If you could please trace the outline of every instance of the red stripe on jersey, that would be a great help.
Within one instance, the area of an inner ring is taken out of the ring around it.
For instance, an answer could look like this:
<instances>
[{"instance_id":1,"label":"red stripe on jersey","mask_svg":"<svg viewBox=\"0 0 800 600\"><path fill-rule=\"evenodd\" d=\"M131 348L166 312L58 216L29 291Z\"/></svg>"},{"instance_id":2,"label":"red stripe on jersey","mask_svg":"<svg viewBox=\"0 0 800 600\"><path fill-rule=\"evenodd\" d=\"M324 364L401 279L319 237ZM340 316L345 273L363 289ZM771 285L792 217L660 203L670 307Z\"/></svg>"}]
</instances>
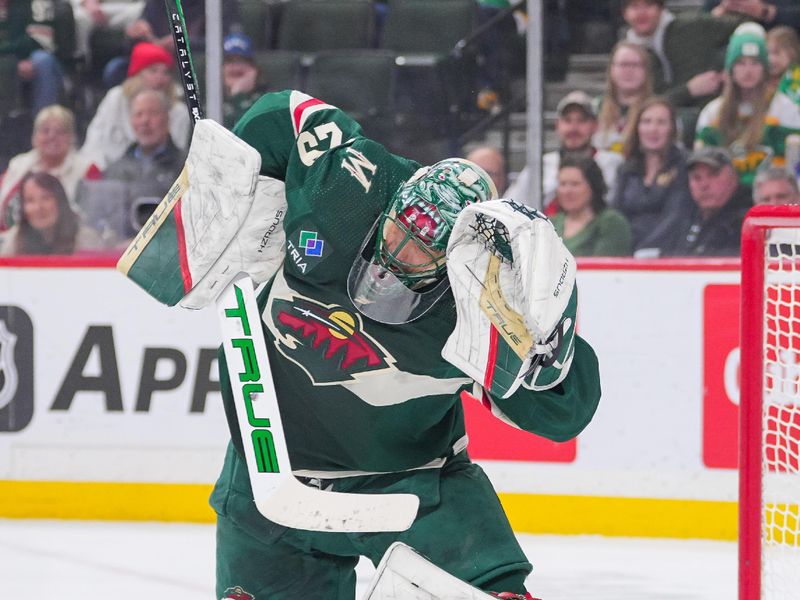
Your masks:
<instances>
[{"instance_id":1,"label":"red stripe on jersey","mask_svg":"<svg viewBox=\"0 0 800 600\"><path fill-rule=\"evenodd\" d=\"M464 402L471 401L479 402L487 409L491 412L492 408L491 401L485 390L481 389L481 398L479 399L477 398L471 393L466 390L463 390L460 395L460 399Z\"/></svg>"},{"instance_id":2,"label":"red stripe on jersey","mask_svg":"<svg viewBox=\"0 0 800 600\"><path fill-rule=\"evenodd\" d=\"M188 293L192 288L192 280L188 262L188 258L186 248L186 242L181 210L182 204L182 199L179 199L175 205L173 213L175 219L177 238L179 261L184 288L184 292Z\"/></svg>"},{"instance_id":3,"label":"red stripe on jersey","mask_svg":"<svg viewBox=\"0 0 800 600\"><path fill-rule=\"evenodd\" d=\"M299 133L300 129L300 125L302 117L303 112L307 109L313 106L323 104L325 103L315 98L311 98L301 103L295 108L293 113L293 117L295 132Z\"/></svg>"},{"instance_id":4,"label":"red stripe on jersey","mask_svg":"<svg viewBox=\"0 0 800 600\"><path fill-rule=\"evenodd\" d=\"M491 412L492 410L492 405L491 400L489 396L485 390L481 387L481 402L484 407Z\"/></svg>"},{"instance_id":5,"label":"red stripe on jersey","mask_svg":"<svg viewBox=\"0 0 800 600\"><path fill-rule=\"evenodd\" d=\"M495 326L493 324L490 328L489 351L486 370L483 385L484 389L491 389L493 381L498 347L498 332Z\"/></svg>"}]
</instances>

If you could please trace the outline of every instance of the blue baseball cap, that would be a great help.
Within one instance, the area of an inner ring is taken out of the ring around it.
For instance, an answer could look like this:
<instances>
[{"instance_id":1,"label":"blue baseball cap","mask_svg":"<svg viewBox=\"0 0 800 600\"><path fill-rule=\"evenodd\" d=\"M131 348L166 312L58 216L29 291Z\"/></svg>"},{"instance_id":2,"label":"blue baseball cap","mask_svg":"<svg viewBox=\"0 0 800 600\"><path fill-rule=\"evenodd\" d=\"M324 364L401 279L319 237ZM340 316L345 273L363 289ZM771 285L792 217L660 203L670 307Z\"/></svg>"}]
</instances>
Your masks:
<instances>
[{"instance_id":1,"label":"blue baseball cap","mask_svg":"<svg viewBox=\"0 0 800 600\"><path fill-rule=\"evenodd\" d=\"M252 41L249 36L239 32L234 32L225 36L223 43L223 52L225 56L238 56L252 61L254 57Z\"/></svg>"}]
</instances>

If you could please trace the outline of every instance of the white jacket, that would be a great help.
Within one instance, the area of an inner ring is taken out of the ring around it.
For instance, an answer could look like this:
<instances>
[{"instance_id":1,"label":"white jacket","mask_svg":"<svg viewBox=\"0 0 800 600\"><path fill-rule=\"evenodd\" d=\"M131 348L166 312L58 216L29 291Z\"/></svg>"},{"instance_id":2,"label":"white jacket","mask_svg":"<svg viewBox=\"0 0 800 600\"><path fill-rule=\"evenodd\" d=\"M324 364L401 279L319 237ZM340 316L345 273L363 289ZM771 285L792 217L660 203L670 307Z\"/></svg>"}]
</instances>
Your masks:
<instances>
[{"instance_id":1,"label":"white jacket","mask_svg":"<svg viewBox=\"0 0 800 600\"><path fill-rule=\"evenodd\" d=\"M136 140L131 124L131 116L129 102L120 85L110 89L104 97L88 127L84 144L81 150L87 156L91 157L102 170L110 164L123 156L126 151ZM174 102L169 114L171 137L176 145L183 150L187 149L190 135L191 123L188 111L182 102Z\"/></svg>"},{"instance_id":2,"label":"white jacket","mask_svg":"<svg viewBox=\"0 0 800 600\"><path fill-rule=\"evenodd\" d=\"M5 217L5 212L12 199L17 196L22 179L30 172L44 171L56 177L62 183L72 208L77 210L76 201L76 194L80 181L85 178L94 178L99 175L99 170L92 160L75 149L71 149L62 164L54 169L46 170L41 167L38 151L34 149L16 156L12 158L5 173L0 181L0 225Z\"/></svg>"},{"instance_id":3,"label":"white jacket","mask_svg":"<svg viewBox=\"0 0 800 600\"><path fill-rule=\"evenodd\" d=\"M543 156L543 195L541 207L545 206L555 197L558 185L558 174L561 156L559 151L550 151ZM623 156L615 152L597 150L593 158L602 171L608 190L607 198L613 198L613 191L619 166L624 162ZM526 166L520 172L513 184L509 187L504 196L530 206L537 207L538 203L532 194L530 178L530 174Z\"/></svg>"}]
</instances>

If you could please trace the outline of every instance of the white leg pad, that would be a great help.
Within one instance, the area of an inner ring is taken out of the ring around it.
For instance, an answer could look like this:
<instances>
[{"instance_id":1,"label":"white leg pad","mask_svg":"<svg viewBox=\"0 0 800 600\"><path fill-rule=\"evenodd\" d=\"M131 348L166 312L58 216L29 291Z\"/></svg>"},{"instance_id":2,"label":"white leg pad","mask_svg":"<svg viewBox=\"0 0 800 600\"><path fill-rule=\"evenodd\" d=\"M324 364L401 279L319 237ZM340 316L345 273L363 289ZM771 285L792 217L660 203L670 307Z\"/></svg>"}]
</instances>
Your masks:
<instances>
[{"instance_id":1,"label":"white leg pad","mask_svg":"<svg viewBox=\"0 0 800 600\"><path fill-rule=\"evenodd\" d=\"M379 564L374 578L364 600L493 600L493 597L446 572L426 559L410 547L397 541L387 551Z\"/></svg>"}]
</instances>

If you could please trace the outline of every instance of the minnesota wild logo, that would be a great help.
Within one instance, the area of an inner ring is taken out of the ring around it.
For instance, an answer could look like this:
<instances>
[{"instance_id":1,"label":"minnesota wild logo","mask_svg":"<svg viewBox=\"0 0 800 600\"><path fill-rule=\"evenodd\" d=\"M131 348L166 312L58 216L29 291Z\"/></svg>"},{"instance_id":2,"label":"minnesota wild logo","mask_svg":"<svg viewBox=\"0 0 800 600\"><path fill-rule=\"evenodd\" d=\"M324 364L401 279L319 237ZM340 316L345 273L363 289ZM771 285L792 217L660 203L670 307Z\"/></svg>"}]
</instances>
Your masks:
<instances>
[{"instance_id":1,"label":"minnesota wild logo","mask_svg":"<svg viewBox=\"0 0 800 600\"><path fill-rule=\"evenodd\" d=\"M376 341L364 332L360 315L336 305L325 305L306 298L295 297L290 300L275 298L270 308L272 330L276 337L276 346L281 353L306 371L315 385L329 385L355 380L361 375L374 373L393 368L394 360Z\"/></svg>"}]
</instances>

